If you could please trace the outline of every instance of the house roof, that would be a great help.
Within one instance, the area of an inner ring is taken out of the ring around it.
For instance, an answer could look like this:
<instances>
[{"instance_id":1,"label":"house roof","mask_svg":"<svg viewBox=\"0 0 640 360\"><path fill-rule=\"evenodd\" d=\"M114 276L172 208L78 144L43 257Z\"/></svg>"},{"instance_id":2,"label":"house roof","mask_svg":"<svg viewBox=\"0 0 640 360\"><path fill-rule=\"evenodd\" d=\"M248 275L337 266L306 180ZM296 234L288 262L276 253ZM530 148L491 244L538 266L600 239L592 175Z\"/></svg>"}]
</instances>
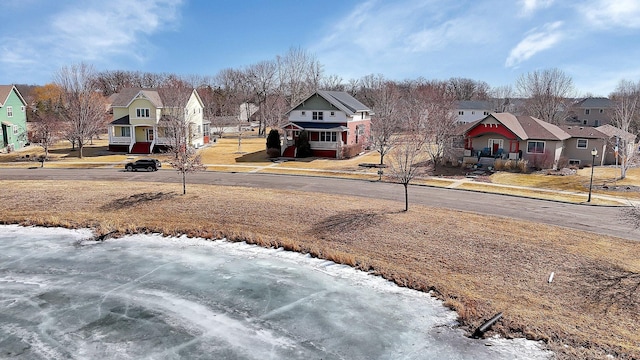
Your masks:
<instances>
[{"instance_id":1,"label":"house roof","mask_svg":"<svg viewBox=\"0 0 640 360\"><path fill-rule=\"evenodd\" d=\"M626 140L630 142L635 141L636 137L637 136L633 134L622 130L612 125L608 124L601 126L595 128L602 133L606 134L609 138L616 136Z\"/></svg>"},{"instance_id":2,"label":"house roof","mask_svg":"<svg viewBox=\"0 0 640 360\"><path fill-rule=\"evenodd\" d=\"M285 125L285 126L289 125L293 125L299 128L304 129L310 129L331 130L335 130L346 131L347 127L334 123L328 123L308 122L291 122Z\"/></svg>"},{"instance_id":3,"label":"house roof","mask_svg":"<svg viewBox=\"0 0 640 360\"><path fill-rule=\"evenodd\" d=\"M115 120L110 123L112 125L130 125L130 119L129 115L127 115L125 116Z\"/></svg>"},{"instance_id":4,"label":"house roof","mask_svg":"<svg viewBox=\"0 0 640 360\"><path fill-rule=\"evenodd\" d=\"M3 107L7 101L10 95L12 90L15 90L16 93L19 98L26 107L26 102L20 93L14 85L0 85L0 107Z\"/></svg>"},{"instance_id":5,"label":"house roof","mask_svg":"<svg viewBox=\"0 0 640 360\"><path fill-rule=\"evenodd\" d=\"M456 107L461 110L483 110L492 111L493 109L492 103L490 101L478 100L460 100L462 101L458 101Z\"/></svg>"},{"instance_id":6,"label":"house roof","mask_svg":"<svg viewBox=\"0 0 640 360\"><path fill-rule=\"evenodd\" d=\"M303 103L316 94L320 96L334 106L340 110L351 116L358 112L368 112L372 113L371 109L357 100L352 96L345 92L337 91L331 91L319 90L306 98L286 113L288 114Z\"/></svg>"},{"instance_id":7,"label":"house roof","mask_svg":"<svg viewBox=\"0 0 640 360\"><path fill-rule=\"evenodd\" d=\"M111 98L112 102L112 107L128 107L138 96L142 96L149 100L156 108L160 108L172 106L184 106L193 92L195 92L197 98L200 102L202 104L200 97L194 89L182 88L165 88L153 89L131 88L125 88Z\"/></svg>"},{"instance_id":8,"label":"house roof","mask_svg":"<svg viewBox=\"0 0 640 360\"><path fill-rule=\"evenodd\" d=\"M465 133L466 133L490 117L494 118L519 138L523 140L533 139L538 140L550 140L555 141L569 139L571 135L555 125L551 124L530 116L516 116L510 113L494 113L484 118L473 123L466 129Z\"/></svg>"},{"instance_id":9,"label":"house roof","mask_svg":"<svg viewBox=\"0 0 640 360\"><path fill-rule=\"evenodd\" d=\"M574 105L575 107L584 108L609 108L613 106L613 104L611 100L605 97L589 97L578 101Z\"/></svg>"},{"instance_id":10,"label":"house roof","mask_svg":"<svg viewBox=\"0 0 640 360\"><path fill-rule=\"evenodd\" d=\"M583 126L576 126L566 125L561 127L561 129L568 133L571 137L578 138L605 139L609 137L605 134L599 131L595 127Z\"/></svg>"}]
</instances>

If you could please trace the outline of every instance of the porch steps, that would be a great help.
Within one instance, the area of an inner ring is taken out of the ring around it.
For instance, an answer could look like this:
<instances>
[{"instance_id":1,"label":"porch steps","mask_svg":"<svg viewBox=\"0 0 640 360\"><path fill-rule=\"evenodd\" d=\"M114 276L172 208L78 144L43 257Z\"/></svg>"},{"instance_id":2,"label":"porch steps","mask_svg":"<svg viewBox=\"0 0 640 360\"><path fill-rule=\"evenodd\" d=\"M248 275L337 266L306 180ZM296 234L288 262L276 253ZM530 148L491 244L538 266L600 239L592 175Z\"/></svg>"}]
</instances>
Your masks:
<instances>
[{"instance_id":1,"label":"porch steps","mask_svg":"<svg viewBox=\"0 0 640 360\"><path fill-rule=\"evenodd\" d=\"M282 157L286 157L293 158L295 157L295 151L296 147L294 146L290 146L286 148L282 155Z\"/></svg>"},{"instance_id":2,"label":"porch steps","mask_svg":"<svg viewBox=\"0 0 640 360\"><path fill-rule=\"evenodd\" d=\"M133 154L149 154L150 152L151 143L149 142L136 142L133 147L130 153Z\"/></svg>"}]
</instances>

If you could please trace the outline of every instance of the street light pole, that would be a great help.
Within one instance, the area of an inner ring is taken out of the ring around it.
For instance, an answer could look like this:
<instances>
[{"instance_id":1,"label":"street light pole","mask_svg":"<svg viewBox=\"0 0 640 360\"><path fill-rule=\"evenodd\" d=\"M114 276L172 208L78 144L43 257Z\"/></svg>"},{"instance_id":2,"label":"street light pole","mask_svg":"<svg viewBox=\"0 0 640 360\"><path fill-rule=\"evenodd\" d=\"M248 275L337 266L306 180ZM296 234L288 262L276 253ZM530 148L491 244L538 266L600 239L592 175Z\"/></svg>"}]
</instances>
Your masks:
<instances>
[{"instance_id":1,"label":"street light pole","mask_svg":"<svg viewBox=\"0 0 640 360\"><path fill-rule=\"evenodd\" d=\"M591 174L590 181L588 198L587 202L591 202L592 188L593 178L595 163L595 158L597 155L597 149L595 148L594 147L591 151L592 159Z\"/></svg>"}]
</instances>

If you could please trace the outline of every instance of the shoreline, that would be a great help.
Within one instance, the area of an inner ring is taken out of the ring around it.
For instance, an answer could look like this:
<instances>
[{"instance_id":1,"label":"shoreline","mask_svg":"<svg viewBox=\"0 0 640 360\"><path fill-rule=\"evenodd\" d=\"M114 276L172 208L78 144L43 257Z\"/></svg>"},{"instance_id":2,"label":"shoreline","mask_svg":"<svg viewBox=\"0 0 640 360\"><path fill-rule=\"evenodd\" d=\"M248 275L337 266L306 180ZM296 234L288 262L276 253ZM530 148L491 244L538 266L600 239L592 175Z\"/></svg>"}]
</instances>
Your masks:
<instances>
[{"instance_id":1,"label":"shoreline","mask_svg":"<svg viewBox=\"0 0 640 360\"><path fill-rule=\"evenodd\" d=\"M373 273L404 287L426 292L430 291L458 313L461 327L469 334L484 321L499 311L505 311L505 316L492 330L506 337L520 337L543 341L561 358L601 357L607 354L635 356L633 343L639 341L638 336L629 338L628 324L638 319L637 304L626 310L617 308L618 314L601 314L602 304L585 299L584 288L592 288L588 271L603 271L615 265L632 270L639 265L640 251L635 242L601 235L508 219L499 219L457 211L415 206L407 214L398 210L402 207L396 202L321 194L207 185L189 185L192 194L176 195L176 184L153 184L151 193L149 184L70 181L23 181L17 194L2 195L5 209L0 210L0 223L91 228L98 234L162 233L168 235L184 234L190 237L221 238L305 253ZM599 333L599 322L615 324L610 338ZM550 271L555 271L556 277L553 284L546 283ZM626 339L626 345L612 338L616 336ZM574 323L582 331L566 326ZM42 204L54 204L49 209ZM309 204L328 204L314 207Z\"/></svg>"}]
</instances>

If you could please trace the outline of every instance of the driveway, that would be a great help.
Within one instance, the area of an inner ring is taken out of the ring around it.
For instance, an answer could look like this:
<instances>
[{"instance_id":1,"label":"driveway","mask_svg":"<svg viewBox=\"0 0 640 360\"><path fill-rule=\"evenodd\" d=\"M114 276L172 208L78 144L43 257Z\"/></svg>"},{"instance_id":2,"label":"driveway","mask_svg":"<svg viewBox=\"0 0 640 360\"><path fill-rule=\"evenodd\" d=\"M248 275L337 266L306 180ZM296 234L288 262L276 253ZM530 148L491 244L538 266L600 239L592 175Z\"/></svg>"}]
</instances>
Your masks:
<instances>
[{"instance_id":1,"label":"driveway","mask_svg":"<svg viewBox=\"0 0 640 360\"><path fill-rule=\"evenodd\" d=\"M409 192L410 209L413 204L474 212L486 215L507 217L560 226L636 240L640 240L640 231L635 229L628 223L621 219L623 213L627 208L564 203L452 189L420 186L411 186ZM391 200L400 202L399 208L403 208L404 194L401 185L382 182L319 177L248 173L198 172L187 175L187 183L193 183L226 186L239 186L349 195ZM181 183L181 176L177 171L165 170L152 173L129 173L114 169L60 169L35 168L31 169L1 169L0 180L100 180Z\"/></svg>"}]
</instances>

